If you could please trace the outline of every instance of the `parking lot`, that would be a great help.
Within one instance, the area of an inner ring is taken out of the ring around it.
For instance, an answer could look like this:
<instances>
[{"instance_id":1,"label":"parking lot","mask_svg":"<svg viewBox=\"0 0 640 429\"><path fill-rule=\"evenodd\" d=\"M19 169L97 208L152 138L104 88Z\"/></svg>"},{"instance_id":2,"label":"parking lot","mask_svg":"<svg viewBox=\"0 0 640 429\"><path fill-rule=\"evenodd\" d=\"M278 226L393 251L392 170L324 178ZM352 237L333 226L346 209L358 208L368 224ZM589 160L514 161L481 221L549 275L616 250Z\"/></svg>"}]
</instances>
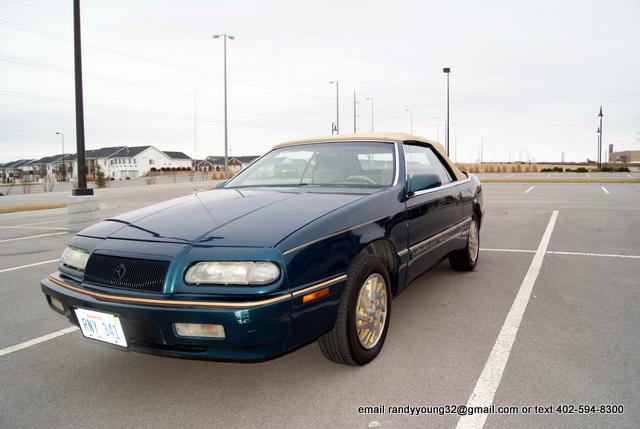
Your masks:
<instances>
[{"instance_id":1,"label":"parking lot","mask_svg":"<svg viewBox=\"0 0 640 429\"><path fill-rule=\"evenodd\" d=\"M273 361L256 364L242 364L181 360L118 351L83 338L67 321L47 308L38 282L56 269L56 263L71 234L64 229L64 214L25 218L17 216L0 218L0 371L3 381L0 396L0 428L60 427L319 427L365 428L378 421L382 428L435 427L574 427L640 427L640 310L640 184L488 183L484 185L485 216L481 232L481 251L478 267L471 273L453 272L446 261L424 275L393 301L390 331L380 357L361 369L337 365L324 359L316 342ZM426 414L417 415L358 413L359 406L434 406L480 404L487 402L503 406L552 406L552 413L477 414L473 416ZM99 190L105 216L192 192L192 184L179 184ZM558 405L624 405L624 414L561 414ZM211 183L201 182L198 187L211 187Z\"/></svg>"}]
</instances>

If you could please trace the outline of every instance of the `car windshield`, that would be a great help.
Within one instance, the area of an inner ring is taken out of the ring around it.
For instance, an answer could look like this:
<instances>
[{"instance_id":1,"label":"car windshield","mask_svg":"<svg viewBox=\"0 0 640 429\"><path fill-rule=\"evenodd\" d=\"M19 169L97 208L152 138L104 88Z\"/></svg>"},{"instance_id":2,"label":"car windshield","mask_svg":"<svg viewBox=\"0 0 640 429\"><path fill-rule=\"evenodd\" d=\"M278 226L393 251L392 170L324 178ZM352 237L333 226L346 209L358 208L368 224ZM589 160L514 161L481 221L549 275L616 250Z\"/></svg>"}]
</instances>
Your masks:
<instances>
[{"instance_id":1,"label":"car windshield","mask_svg":"<svg viewBox=\"0 0 640 429\"><path fill-rule=\"evenodd\" d=\"M395 173L395 152L393 143L375 142L325 142L327 143L305 144L285 147L273 150L250 166L228 182L224 187L269 186L302 186L307 185L328 186L375 187L384 187L392 185Z\"/></svg>"}]
</instances>

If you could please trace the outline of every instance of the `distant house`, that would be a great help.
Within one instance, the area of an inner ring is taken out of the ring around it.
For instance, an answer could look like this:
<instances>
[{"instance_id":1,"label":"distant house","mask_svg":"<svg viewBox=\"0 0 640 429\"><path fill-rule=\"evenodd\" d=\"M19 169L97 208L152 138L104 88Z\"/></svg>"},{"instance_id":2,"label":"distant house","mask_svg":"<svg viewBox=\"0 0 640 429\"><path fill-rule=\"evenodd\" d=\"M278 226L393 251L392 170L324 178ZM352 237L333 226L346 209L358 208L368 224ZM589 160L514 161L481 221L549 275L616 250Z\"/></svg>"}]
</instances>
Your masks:
<instances>
[{"instance_id":1,"label":"distant house","mask_svg":"<svg viewBox=\"0 0 640 429\"><path fill-rule=\"evenodd\" d=\"M115 147L109 147L97 149L85 150L85 161L87 168L87 175L90 177L95 177L98 165L107 177L108 176L107 169L109 162L108 158L126 147L124 146L117 146ZM72 178L77 181L77 154L65 155L65 164L68 158L72 164Z\"/></svg>"},{"instance_id":2,"label":"distant house","mask_svg":"<svg viewBox=\"0 0 640 429\"><path fill-rule=\"evenodd\" d=\"M212 164L212 163L205 159L203 160L193 159L192 162L192 169L193 167L196 171L203 172L207 172L214 171L216 166Z\"/></svg>"},{"instance_id":3,"label":"distant house","mask_svg":"<svg viewBox=\"0 0 640 429\"><path fill-rule=\"evenodd\" d=\"M61 162L62 154L57 154L59 155L47 156L34 160L29 163L32 169L33 175L36 176L40 179L42 179L48 176L60 176L55 178L59 180L62 179L61 171L59 175L56 166L62 167L62 160ZM58 164L54 164L60 160Z\"/></svg>"},{"instance_id":4,"label":"distant house","mask_svg":"<svg viewBox=\"0 0 640 429\"><path fill-rule=\"evenodd\" d=\"M87 175L95 177L98 165L106 177L110 177L109 171L110 169L110 158L126 148L126 146L114 146L112 147L108 147L85 151L85 160L87 167Z\"/></svg>"},{"instance_id":5,"label":"distant house","mask_svg":"<svg viewBox=\"0 0 640 429\"><path fill-rule=\"evenodd\" d=\"M169 165L169 158L162 152L156 149L152 146L137 146L135 147L126 147L107 157L107 164L105 174L117 180L132 179L146 175L153 167L159 169Z\"/></svg>"},{"instance_id":6,"label":"distant house","mask_svg":"<svg viewBox=\"0 0 640 429\"><path fill-rule=\"evenodd\" d=\"M251 164L261 156L239 156L234 158L241 162L242 166L242 170Z\"/></svg>"},{"instance_id":7,"label":"distant house","mask_svg":"<svg viewBox=\"0 0 640 429\"><path fill-rule=\"evenodd\" d=\"M98 166L106 176L118 180L131 179L144 176L153 168L160 170L164 168L177 169L192 168L192 159L182 152L174 151L163 152L152 146L116 146L90 150L85 150L86 171L90 179L95 177ZM51 156L47 156L34 160L20 160L0 164L0 183L10 183L42 180L47 177L51 177L57 180L77 180L78 175L77 160L77 154L58 154Z\"/></svg>"},{"instance_id":8,"label":"distant house","mask_svg":"<svg viewBox=\"0 0 640 429\"><path fill-rule=\"evenodd\" d=\"M260 157L258 156L235 156L233 157L228 157L228 165L230 171L238 172L245 168ZM224 171L224 156L210 156L205 159L213 166L213 171Z\"/></svg>"},{"instance_id":9,"label":"distant house","mask_svg":"<svg viewBox=\"0 0 640 429\"><path fill-rule=\"evenodd\" d=\"M171 168L179 168L183 169L186 168L191 169L193 160L187 155L182 152L174 151L163 151L164 154L170 158L171 162Z\"/></svg>"},{"instance_id":10,"label":"distant house","mask_svg":"<svg viewBox=\"0 0 640 429\"><path fill-rule=\"evenodd\" d=\"M22 182L24 178L27 181L32 181L31 174L32 176L33 168L28 164L34 160L23 159L2 164L0 168L0 181L3 183L11 183Z\"/></svg>"},{"instance_id":11,"label":"distant house","mask_svg":"<svg viewBox=\"0 0 640 429\"><path fill-rule=\"evenodd\" d=\"M74 168L73 163L74 155L68 154L62 155L63 154L48 156L33 160L21 160L5 163L0 166L0 182L4 183L29 182L35 182L43 180L46 177L53 177L57 180L70 179ZM64 159L65 168L62 167Z\"/></svg>"},{"instance_id":12,"label":"distant house","mask_svg":"<svg viewBox=\"0 0 640 429\"><path fill-rule=\"evenodd\" d=\"M170 151L164 152L157 149L156 147L150 145L144 146L125 147L111 155L107 157L108 160L105 171L106 175L117 180L122 180L128 178L132 179L147 175L152 169L159 170L166 168L174 169L181 168L191 168L192 159L182 152Z\"/></svg>"}]
</instances>

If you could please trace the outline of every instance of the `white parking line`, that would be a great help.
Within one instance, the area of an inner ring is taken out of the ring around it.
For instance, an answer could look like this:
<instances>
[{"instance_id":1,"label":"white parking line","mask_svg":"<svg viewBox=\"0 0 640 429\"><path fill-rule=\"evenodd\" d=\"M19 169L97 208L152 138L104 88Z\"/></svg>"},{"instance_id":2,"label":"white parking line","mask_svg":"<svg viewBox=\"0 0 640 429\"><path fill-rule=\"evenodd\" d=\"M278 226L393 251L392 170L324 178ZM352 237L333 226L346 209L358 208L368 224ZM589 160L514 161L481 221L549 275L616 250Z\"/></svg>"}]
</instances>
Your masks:
<instances>
[{"instance_id":1,"label":"white parking line","mask_svg":"<svg viewBox=\"0 0 640 429\"><path fill-rule=\"evenodd\" d=\"M532 186L528 188L524 193L525 194L526 194L535 188L535 186Z\"/></svg>"},{"instance_id":2,"label":"white parking line","mask_svg":"<svg viewBox=\"0 0 640 429\"><path fill-rule=\"evenodd\" d=\"M534 253L537 251L535 250L515 249L494 248L481 248L482 251L499 252L504 252L525 253Z\"/></svg>"},{"instance_id":3,"label":"white parking line","mask_svg":"<svg viewBox=\"0 0 640 429\"><path fill-rule=\"evenodd\" d=\"M552 175L550 174L549 174L545 177L548 178Z\"/></svg>"},{"instance_id":4,"label":"white parking line","mask_svg":"<svg viewBox=\"0 0 640 429\"><path fill-rule=\"evenodd\" d=\"M506 177L509 178L510 178L514 176L514 174L511 174Z\"/></svg>"},{"instance_id":5,"label":"white parking line","mask_svg":"<svg viewBox=\"0 0 640 429\"><path fill-rule=\"evenodd\" d=\"M0 244L1 243L24 240L38 238L52 236L65 234L69 233L66 231L62 231L64 232L58 232L45 234L41 234L32 236L23 237L7 239L0 240Z\"/></svg>"},{"instance_id":6,"label":"white parking line","mask_svg":"<svg viewBox=\"0 0 640 429\"><path fill-rule=\"evenodd\" d=\"M581 256L598 257L620 258L627 259L640 259L640 255L607 254L603 253L575 252L563 251L547 251L546 254L559 255ZM496 252L519 253L536 253L536 250L522 249L491 248L481 248L480 251Z\"/></svg>"},{"instance_id":7,"label":"white parking line","mask_svg":"<svg viewBox=\"0 0 640 429\"><path fill-rule=\"evenodd\" d=\"M603 257L617 258L634 259L640 259L640 255L632 255L610 254L592 253L578 252L556 251L548 251L547 254L562 255L582 256Z\"/></svg>"},{"instance_id":8,"label":"white parking line","mask_svg":"<svg viewBox=\"0 0 640 429\"><path fill-rule=\"evenodd\" d=\"M60 259L55 259L51 260L45 261L40 262L23 265L4 269L0 269L0 273L3 273L17 270L31 267L36 266L47 264L60 261Z\"/></svg>"},{"instance_id":9,"label":"white parking line","mask_svg":"<svg viewBox=\"0 0 640 429\"><path fill-rule=\"evenodd\" d=\"M37 338L12 346L5 348L0 350L0 356L2 356L24 349L38 344L61 336L69 333L74 332L80 328L73 326Z\"/></svg>"},{"instance_id":10,"label":"white parking line","mask_svg":"<svg viewBox=\"0 0 640 429\"><path fill-rule=\"evenodd\" d=\"M629 174L627 174L627 177L631 178L632 176Z\"/></svg>"},{"instance_id":11,"label":"white parking line","mask_svg":"<svg viewBox=\"0 0 640 429\"><path fill-rule=\"evenodd\" d=\"M36 222L18 225L19 226L30 226L46 224L55 223L63 223L64 221L64 219L59 219L61 220L53 220Z\"/></svg>"},{"instance_id":12,"label":"white parking line","mask_svg":"<svg viewBox=\"0 0 640 429\"><path fill-rule=\"evenodd\" d=\"M609 191L603 186L601 186L601 189L607 194L609 194Z\"/></svg>"},{"instance_id":13,"label":"white parking line","mask_svg":"<svg viewBox=\"0 0 640 429\"><path fill-rule=\"evenodd\" d=\"M554 210L531 263L504 323L482 372L478 379L474 389L467 402L467 407L473 407L490 406L493 402L494 397L498 388L527 305L534 285L541 268L558 215L558 211ZM458 420L457 429L470 428L475 428L479 429L483 427L488 414L476 414L463 416Z\"/></svg>"},{"instance_id":14,"label":"white parking line","mask_svg":"<svg viewBox=\"0 0 640 429\"><path fill-rule=\"evenodd\" d=\"M0 226L0 229L24 229L45 230L63 230L67 231L68 229L69 228L60 227L38 226Z\"/></svg>"}]
</instances>

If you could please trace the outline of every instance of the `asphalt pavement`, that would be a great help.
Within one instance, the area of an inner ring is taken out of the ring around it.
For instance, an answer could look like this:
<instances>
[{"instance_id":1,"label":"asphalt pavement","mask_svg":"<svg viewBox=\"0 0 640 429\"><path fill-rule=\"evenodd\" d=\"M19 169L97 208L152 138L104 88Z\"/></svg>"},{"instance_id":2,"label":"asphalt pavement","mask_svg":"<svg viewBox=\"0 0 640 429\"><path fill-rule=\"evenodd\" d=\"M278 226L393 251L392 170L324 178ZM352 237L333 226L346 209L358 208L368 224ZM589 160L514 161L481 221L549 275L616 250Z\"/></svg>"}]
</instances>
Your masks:
<instances>
[{"instance_id":1,"label":"asphalt pavement","mask_svg":"<svg viewBox=\"0 0 640 429\"><path fill-rule=\"evenodd\" d=\"M610 427L635 428L640 427L640 311L640 184L506 184L484 184L485 219L481 232L481 257L474 273L453 272L445 261L421 277L393 301L390 330L382 353L369 365L357 369L326 361L315 342L273 361L256 364L240 364L172 359L116 350L83 338L78 331L60 333L71 325L47 307L38 282L56 269L57 258L72 235L64 230L64 215L49 215L36 218L0 218L0 373L3 381L0 396L0 428L66 427L145 427L242 428L250 427L333 428L381 428L468 427L546 427L557 428ZM105 216L193 192L189 184L111 189L101 193ZM520 411L506 414L482 413L469 417L443 412L446 405L466 405L488 396L496 406L518 406ZM568 412L579 405L622 405L625 413ZM389 414L390 405L424 407L420 415ZM359 407L386 405L386 414L359 413ZM522 407L541 407L541 412L522 412ZM523 303L526 309L520 315L516 311ZM41 337L58 332L55 338Z\"/></svg>"}]
</instances>

